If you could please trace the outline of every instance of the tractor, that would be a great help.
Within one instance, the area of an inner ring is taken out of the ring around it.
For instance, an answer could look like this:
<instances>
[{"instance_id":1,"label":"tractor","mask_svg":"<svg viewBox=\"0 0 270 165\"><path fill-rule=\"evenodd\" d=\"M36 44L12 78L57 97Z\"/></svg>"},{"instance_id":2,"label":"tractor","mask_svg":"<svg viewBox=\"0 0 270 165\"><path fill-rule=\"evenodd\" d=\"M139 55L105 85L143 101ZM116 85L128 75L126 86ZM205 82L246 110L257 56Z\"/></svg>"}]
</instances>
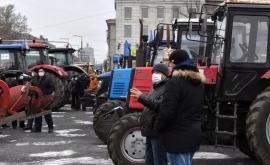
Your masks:
<instances>
[{"instance_id":1,"label":"tractor","mask_svg":"<svg viewBox=\"0 0 270 165\"><path fill-rule=\"evenodd\" d=\"M105 143L107 143L109 134L113 124L122 116L128 113L141 111L144 107L133 99L129 97L129 88L135 87L141 90L146 94L150 91L152 87L151 72L152 72L151 67L138 67L133 69L114 69L112 73L112 80L111 85L109 91L108 101L101 105L96 111L93 121L93 126L97 136ZM161 62L163 57L163 49L170 46L174 48L181 48L187 50L191 59L201 59L201 58L205 52L209 53L210 51L205 45L199 44L193 44L193 42L186 40L185 32L188 31L188 19L180 20L180 21L173 24L159 24L157 28L156 35L156 40L148 43L147 51L143 52L153 52L148 57L144 65L147 63L151 66ZM194 22L194 31L192 35L196 37L195 33L199 28L197 19L197 26ZM213 32L213 24L209 25L209 33ZM177 38L180 38L179 42L176 42ZM118 107L121 107L126 110L119 109ZM167 25L166 29L162 28ZM167 40L163 40L163 38L167 38ZM145 53L141 55L146 56ZM199 38L198 34L196 38ZM162 33L166 32L166 34Z\"/></svg>"},{"instance_id":2,"label":"tractor","mask_svg":"<svg viewBox=\"0 0 270 165\"><path fill-rule=\"evenodd\" d=\"M270 76L269 39L269 20L270 2L267 0L229 0L224 3L217 6L213 13L208 12L207 8L214 6L211 4L204 4L199 15L199 24L198 35L203 37L203 40L194 39L189 35L192 31L193 25L190 18L188 25L189 29L186 33L186 39L196 42L202 43L212 47L211 53L205 53L202 59L198 64L198 69L206 76L205 92L202 122L202 129L209 144L219 147L226 147L237 148L244 153L253 158L257 159L260 163L270 165L270 107L270 88L269 80ZM143 164L144 154L144 141L140 133L140 126L138 122L139 114L137 111L123 116L113 124L109 134L108 145L108 152L114 163L119 165L136 164ZM207 19L210 15L213 21L215 29L213 34L207 34L207 27L208 23ZM131 96L126 100L132 100Z\"/></svg>"},{"instance_id":3,"label":"tractor","mask_svg":"<svg viewBox=\"0 0 270 165\"><path fill-rule=\"evenodd\" d=\"M18 81L18 75L23 76L25 81L27 81L31 78L26 74L26 68L25 53L28 49L25 44L0 44L0 65L1 69L0 92L0 124L2 125L15 120L23 120L32 118L48 114L51 112L44 109L51 101L45 99L40 89L36 87L31 86L31 84L27 83L19 85L15 85L13 86L10 82ZM27 111L24 110L27 109Z\"/></svg>"},{"instance_id":4,"label":"tractor","mask_svg":"<svg viewBox=\"0 0 270 165\"><path fill-rule=\"evenodd\" d=\"M66 87L65 95L64 100L65 98L65 103L70 103L70 97L71 95L70 86L72 78L72 77L80 75L80 74L85 77L85 81L88 81L89 76L87 72L85 70L78 66L74 65L74 59L73 54L75 51L74 49L66 47L67 48L53 48L49 49L49 56L54 62L55 65L64 69L64 71L66 71L68 75L66 84L67 88ZM85 83L86 85L86 82Z\"/></svg>"},{"instance_id":5,"label":"tractor","mask_svg":"<svg viewBox=\"0 0 270 165\"><path fill-rule=\"evenodd\" d=\"M47 72L47 76L51 77L52 81L54 82L55 88L55 96L56 96L52 105L51 106L52 110L56 110L64 106L65 102L64 97L65 99L65 95L67 79L68 75L63 68L57 66L51 65L50 60L49 62L48 48L47 44L41 43L36 43L35 43L34 39L33 42L28 44L29 49L26 52L26 63L28 70L28 71L37 70L40 68L42 68Z\"/></svg>"}]
</instances>

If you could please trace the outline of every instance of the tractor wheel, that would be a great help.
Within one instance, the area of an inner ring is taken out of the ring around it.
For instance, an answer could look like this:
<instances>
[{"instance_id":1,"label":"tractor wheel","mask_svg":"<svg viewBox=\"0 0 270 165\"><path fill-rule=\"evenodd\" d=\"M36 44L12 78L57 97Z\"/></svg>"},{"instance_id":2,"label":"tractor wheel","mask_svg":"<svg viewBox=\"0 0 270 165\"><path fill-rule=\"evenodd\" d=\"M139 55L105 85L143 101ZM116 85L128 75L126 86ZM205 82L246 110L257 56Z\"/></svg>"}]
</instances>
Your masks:
<instances>
[{"instance_id":1,"label":"tractor wheel","mask_svg":"<svg viewBox=\"0 0 270 165\"><path fill-rule=\"evenodd\" d=\"M125 108L125 106L124 102L120 101L107 101L98 108L94 116L93 121L93 127L96 134L99 139L106 144L107 144L108 135L111 128L115 121L119 119L120 117L116 111L110 114L104 115L102 115L119 106Z\"/></svg>"},{"instance_id":2,"label":"tractor wheel","mask_svg":"<svg viewBox=\"0 0 270 165\"><path fill-rule=\"evenodd\" d=\"M56 111L57 110L63 106L64 106L65 89L65 81L56 75L52 73L48 72L47 73L48 77L50 77L53 82L55 90L55 94L53 103L51 105L51 109Z\"/></svg>"},{"instance_id":3,"label":"tractor wheel","mask_svg":"<svg viewBox=\"0 0 270 165\"><path fill-rule=\"evenodd\" d=\"M119 119L113 126L110 132L108 140L108 146L107 144L109 154L111 159L113 160L114 164L121 165L140 165L144 164L146 139L141 134L140 125L139 120L141 113L135 112L136 113L131 113L124 116Z\"/></svg>"},{"instance_id":4,"label":"tractor wheel","mask_svg":"<svg viewBox=\"0 0 270 165\"><path fill-rule=\"evenodd\" d=\"M251 104L249 113L248 113L246 121L247 127L247 137L250 147L251 151L253 151L257 159L263 164L265 164L269 165L270 163L270 110L270 87L267 87L262 93L258 95L252 104Z\"/></svg>"}]
</instances>

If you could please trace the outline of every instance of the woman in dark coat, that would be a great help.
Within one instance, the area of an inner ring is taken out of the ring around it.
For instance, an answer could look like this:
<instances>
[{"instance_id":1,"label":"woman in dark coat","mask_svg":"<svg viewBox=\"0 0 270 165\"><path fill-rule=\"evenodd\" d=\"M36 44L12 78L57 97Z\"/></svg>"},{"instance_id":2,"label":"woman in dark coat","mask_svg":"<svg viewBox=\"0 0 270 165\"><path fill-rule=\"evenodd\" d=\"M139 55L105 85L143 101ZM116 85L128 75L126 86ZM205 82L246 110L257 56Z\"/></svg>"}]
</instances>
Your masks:
<instances>
[{"instance_id":1,"label":"woman in dark coat","mask_svg":"<svg viewBox=\"0 0 270 165\"><path fill-rule=\"evenodd\" d=\"M201 139L201 118L204 94L204 90L203 83L205 80L204 76L199 72L195 64L190 60L188 55L186 51L182 50L175 50L171 55L169 59L173 66L172 78L167 82L165 87L164 98L160 106L160 112L158 117L155 123L155 128L160 134L162 144L165 148L167 152L167 156L170 163L170 165L190 165L194 154L199 148Z\"/></svg>"},{"instance_id":2,"label":"woman in dark coat","mask_svg":"<svg viewBox=\"0 0 270 165\"><path fill-rule=\"evenodd\" d=\"M153 79L153 89L151 93L147 96L143 95L142 92L137 89L131 89L131 95L138 99L138 101L144 105L144 109L140 120L141 126L141 130L142 136L146 136L146 144L145 159L146 165L167 165L166 151L165 151L164 147L160 145L160 141L158 133L154 131L153 126L159 111L160 104L162 101L164 93L164 88L167 81L168 73L168 68L166 65L162 64L158 64L153 67L152 81Z\"/></svg>"}]
</instances>

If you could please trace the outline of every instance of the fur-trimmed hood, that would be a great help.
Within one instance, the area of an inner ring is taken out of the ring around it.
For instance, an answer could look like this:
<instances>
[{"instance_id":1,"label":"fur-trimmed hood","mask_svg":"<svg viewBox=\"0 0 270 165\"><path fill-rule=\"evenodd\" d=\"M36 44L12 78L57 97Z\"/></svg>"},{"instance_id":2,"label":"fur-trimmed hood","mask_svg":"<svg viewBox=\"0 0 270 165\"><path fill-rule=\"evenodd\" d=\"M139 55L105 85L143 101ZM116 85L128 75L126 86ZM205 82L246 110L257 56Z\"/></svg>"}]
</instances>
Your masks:
<instances>
[{"instance_id":1,"label":"fur-trimmed hood","mask_svg":"<svg viewBox=\"0 0 270 165\"><path fill-rule=\"evenodd\" d=\"M183 77L187 79L192 81L193 82L197 82L204 83L206 82L206 78L203 73L190 70L186 70L176 69L177 70L173 70L172 77Z\"/></svg>"}]
</instances>

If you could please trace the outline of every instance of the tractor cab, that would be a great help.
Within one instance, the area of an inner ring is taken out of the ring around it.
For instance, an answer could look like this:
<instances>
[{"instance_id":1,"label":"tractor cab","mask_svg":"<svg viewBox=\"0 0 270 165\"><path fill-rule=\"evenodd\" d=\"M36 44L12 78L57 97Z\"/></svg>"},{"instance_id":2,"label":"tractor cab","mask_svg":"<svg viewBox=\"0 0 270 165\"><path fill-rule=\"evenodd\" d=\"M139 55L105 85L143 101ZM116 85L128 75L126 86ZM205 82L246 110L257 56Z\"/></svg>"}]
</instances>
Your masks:
<instances>
[{"instance_id":1,"label":"tractor cab","mask_svg":"<svg viewBox=\"0 0 270 165\"><path fill-rule=\"evenodd\" d=\"M74 59L73 58L73 54L75 51L74 49L70 48L53 48L49 50L49 56L55 58L56 66L65 67L63 66L68 66L72 64L73 64Z\"/></svg>"},{"instance_id":2,"label":"tractor cab","mask_svg":"<svg viewBox=\"0 0 270 165\"><path fill-rule=\"evenodd\" d=\"M29 49L30 50L26 51L26 64L28 68L29 68L36 65L46 64L50 64L49 59L48 52L48 48L47 44L39 43L30 43L29 45L28 43Z\"/></svg>"},{"instance_id":3,"label":"tractor cab","mask_svg":"<svg viewBox=\"0 0 270 165\"><path fill-rule=\"evenodd\" d=\"M27 48L25 44L0 44L0 68L2 76L7 77L15 77L18 72L22 73L24 72L26 67L25 58L25 53L27 50Z\"/></svg>"}]
</instances>

